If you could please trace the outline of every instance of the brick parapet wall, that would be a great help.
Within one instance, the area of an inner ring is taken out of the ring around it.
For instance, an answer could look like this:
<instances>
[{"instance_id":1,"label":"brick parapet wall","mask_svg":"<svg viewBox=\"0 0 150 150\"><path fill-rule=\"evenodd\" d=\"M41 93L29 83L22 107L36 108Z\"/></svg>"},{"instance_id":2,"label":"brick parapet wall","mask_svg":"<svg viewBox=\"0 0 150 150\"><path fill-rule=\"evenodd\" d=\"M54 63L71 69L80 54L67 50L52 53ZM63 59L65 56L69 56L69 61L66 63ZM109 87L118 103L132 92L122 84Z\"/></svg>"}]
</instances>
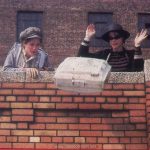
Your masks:
<instances>
[{"instance_id":1,"label":"brick parapet wall","mask_svg":"<svg viewBox=\"0 0 150 150\"><path fill-rule=\"evenodd\" d=\"M137 149L148 149L149 141L149 98L149 93L150 83L147 75L144 76L144 73L112 73L107 83L105 84L103 92L99 93L82 94L60 90L53 84L53 79L45 81L30 82L26 81L18 83L16 77L14 82L1 82L0 87L0 148L29 148L64 149L68 148L73 149ZM149 62L148 60L144 66L148 66ZM123 82L122 77L126 78ZM148 70L144 72L148 74ZM117 77L118 82L115 82ZM134 74L134 81L132 79ZM50 72L48 75L52 75Z\"/></svg>"}]
</instances>

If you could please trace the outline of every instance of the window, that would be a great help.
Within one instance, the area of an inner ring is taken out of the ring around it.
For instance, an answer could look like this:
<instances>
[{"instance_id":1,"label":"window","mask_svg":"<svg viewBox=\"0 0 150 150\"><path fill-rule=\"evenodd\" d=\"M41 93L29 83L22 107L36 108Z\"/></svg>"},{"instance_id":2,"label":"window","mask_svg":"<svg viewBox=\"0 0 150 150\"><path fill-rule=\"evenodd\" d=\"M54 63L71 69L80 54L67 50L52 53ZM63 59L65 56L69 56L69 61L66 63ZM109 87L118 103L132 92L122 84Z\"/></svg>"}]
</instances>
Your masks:
<instances>
[{"instance_id":1,"label":"window","mask_svg":"<svg viewBox=\"0 0 150 150\"><path fill-rule=\"evenodd\" d=\"M33 26L37 27L42 28L42 19L43 13L41 12L21 12L23 11L17 13L17 41L19 41L19 36L20 32L27 28L31 26L33 27Z\"/></svg>"},{"instance_id":2,"label":"window","mask_svg":"<svg viewBox=\"0 0 150 150\"><path fill-rule=\"evenodd\" d=\"M101 39L100 38L101 36L104 32L106 26L112 22L112 13L94 13L92 12L88 14L88 23L90 24L92 24L90 23L95 24L96 30L96 34L92 41L91 42L91 46L96 47L108 47L108 43L104 41Z\"/></svg>"},{"instance_id":3,"label":"window","mask_svg":"<svg viewBox=\"0 0 150 150\"><path fill-rule=\"evenodd\" d=\"M147 39L143 41L141 47L145 48L149 48L150 46L150 14L141 13L143 14L138 14L138 30L141 31L141 29L145 29L145 27L148 31L149 35Z\"/></svg>"}]
</instances>

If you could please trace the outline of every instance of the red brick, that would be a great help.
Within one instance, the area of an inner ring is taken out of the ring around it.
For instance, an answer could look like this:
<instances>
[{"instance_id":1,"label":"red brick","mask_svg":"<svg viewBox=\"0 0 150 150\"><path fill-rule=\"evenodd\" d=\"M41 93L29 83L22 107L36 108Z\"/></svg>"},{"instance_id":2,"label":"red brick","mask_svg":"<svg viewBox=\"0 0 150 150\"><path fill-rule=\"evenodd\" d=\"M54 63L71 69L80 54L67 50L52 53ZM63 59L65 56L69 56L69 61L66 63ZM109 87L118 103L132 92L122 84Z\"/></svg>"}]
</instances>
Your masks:
<instances>
[{"instance_id":1,"label":"red brick","mask_svg":"<svg viewBox=\"0 0 150 150\"><path fill-rule=\"evenodd\" d=\"M146 111L144 110L130 110L130 116L143 116L143 118L146 114Z\"/></svg>"},{"instance_id":2,"label":"red brick","mask_svg":"<svg viewBox=\"0 0 150 150\"><path fill-rule=\"evenodd\" d=\"M123 91L123 95L126 96L145 96L145 91Z\"/></svg>"},{"instance_id":3,"label":"red brick","mask_svg":"<svg viewBox=\"0 0 150 150\"><path fill-rule=\"evenodd\" d=\"M25 141L25 143L29 142L29 137L25 136L19 136L18 139L18 143L24 143Z\"/></svg>"},{"instance_id":4,"label":"red brick","mask_svg":"<svg viewBox=\"0 0 150 150\"><path fill-rule=\"evenodd\" d=\"M117 125L113 125L113 130L122 130L120 131L125 130L135 130L135 125L129 124L120 124L122 125L118 124L119 125L115 124Z\"/></svg>"},{"instance_id":5,"label":"red brick","mask_svg":"<svg viewBox=\"0 0 150 150\"><path fill-rule=\"evenodd\" d=\"M33 130L12 130L11 133L11 135L26 136L33 136Z\"/></svg>"},{"instance_id":6,"label":"red brick","mask_svg":"<svg viewBox=\"0 0 150 150\"><path fill-rule=\"evenodd\" d=\"M80 118L79 122L80 120L80 123L92 123L90 124L97 123L101 123L101 118Z\"/></svg>"},{"instance_id":7,"label":"red brick","mask_svg":"<svg viewBox=\"0 0 150 150\"><path fill-rule=\"evenodd\" d=\"M135 137L131 138L131 143L139 143L137 144L141 143L142 143L142 142L141 138L133 138Z\"/></svg>"},{"instance_id":8,"label":"red brick","mask_svg":"<svg viewBox=\"0 0 150 150\"><path fill-rule=\"evenodd\" d=\"M80 149L80 144L73 144L75 143L71 144L72 143L68 144L69 143L65 144L58 144L58 149Z\"/></svg>"},{"instance_id":9,"label":"red brick","mask_svg":"<svg viewBox=\"0 0 150 150\"><path fill-rule=\"evenodd\" d=\"M50 97L48 96L41 96L40 98L40 102L50 102Z\"/></svg>"},{"instance_id":10,"label":"red brick","mask_svg":"<svg viewBox=\"0 0 150 150\"><path fill-rule=\"evenodd\" d=\"M146 124L136 124L136 129L139 130L146 130L147 128Z\"/></svg>"},{"instance_id":11,"label":"red brick","mask_svg":"<svg viewBox=\"0 0 150 150\"><path fill-rule=\"evenodd\" d=\"M34 148L34 143L13 143L13 148Z\"/></svg>"},{"instance_id":12,"label":"red brick","mask_svg":"<svg viewBox=\"0 0 150 150\"><path fill-rule=\"evenodd\" d=\"M142 150L146 150L147 148L147 144L127 144L126 147L126 149L131 149Z\"/></svg>"},{"instance_id":13,"label":"red brick","mask_svg":"<svg viewBox=\"0 0 150 150\"><path fill-rule=\"evenodd\" d=\"M120 150L125 149L125 145L123 144L104 144L103 147L104 150L107 149L105 150L114 149L122 149Z\"/></svg>"},{"instance_id":14,"label":"red brick","mask_svg":"<svg viewBox=\"0 0 150 150\"><path fill-rule=\"evenodd\" d=\"M12 94L12 90L11 89L7 90L9 89L1 89L0 91L0 95L11 95Z\"/></svg>"},{"instance_id":15,"label":"red brick","mask_svg":"<svg viewBox=\"0 0 150 150\"><path fill-rule=\"evenodd\" d=\"M13 88L11 89L18 88L24 88L24 83L2 83L2 88Z\"/></svg>"},{"instance_id":16,"label":"red brick","mask_svg":"<svg viewBox=\"0 0 150 150\"><path fill-rule=\"evenodd\" d=\"M78 93L74 92L70 92L59 90L57 91L57 95L61 96L59 95L63 96L67 96L80 95Z\"/></svg>"},{"instance_id":17,"label":"red brick","mask_svg":"<svg viewBox=\"0 0 150 150\"><path fill-rule=\"evenodd\" d=\"M82 103L84 104L79 104L79 109L100 109L100 104L92 104L94 103L88 104L86 104Z\"/></svg>"},{"instance_id":18,"label":"red brick","mask_svg":"<svg viewBox=\"0 0 150 150\"><path fill-rule=\"evenodd\" d=\"M24 108L22 109L28 108L32 108L32 103L26 103L20 102L18 103L11 103L11 108Z\"/></svg>"},{"instance_id":19,"label":"red brick","mask_svg":"<svg viewBox=\"0 0 150 150\"><path fill-rule=\"evenodd\" d=\"M35 120L36 122L41 123L52 123L56 122L56 117L36 117Z\"/></svg>"},{"instance_id":20,"label":"red brick","mask_svg":"<svg viewBox=\"0 0 150 150\"><path fill-rule=\"evenodd\" d=\"M128 98L124 97L118 97L118 103L127 103L128 102Z\"/></svg>"},{"instance_id":21,"label":"red brick","mask_svg":"<svg viewBox=\"0 0 150 150\"><path fill-rule=\"evenodd\" d=\"M119 137L123 137L124 136L124 132L122 131L103 131L103 136L106 137L104 136L109 137L116 137L114 136Z\"/></svg>"},{"instance_id":22,"label":"red brick","mask_svg":"<svg viewBox=\"0 0 150 150\"><path fill-rule=\"evenodd\" d=\"M85 97L85 101L86 103L91 102L95 102L95 98L93 97Z\"/></svg>"},{"instance_id":23,"label":"red brick","mask_svg":"<svg viewBox=\"0 0 150 150\"><path fill-rule=\"evenodd\" d=\"M2 130L1 128L0 132L0 136L5 135L5 136L9 136L10 134L10 130L5 130L7 129L3 130L5 129Z\"/></svg>"},{"instance_id":24,"label":"red brick","mask_svg":"<svg viewBox=\"0 0 150 150\"><path fill-rule=\"evenodd\" d=\"M116 103L117 102L117 98L114 98L110 97L112 98L108 97L107 100L108 103Z\"/></svg>"},{"instance_id":25,"label":"red brick","mask_svg":"<svg viewBox=\"0 0 150 150\"><path fill-rule=\"evenodd\" d=\"M85 150L89 149L94 150L98 149L102 149L102 144L98 144L100 143L96 144L95 143L93 144L89 143L91 144L85 144L81 143L81 149L87 149Z\"/></svg>"},{"instance_id":26,"label":"red brick","mask_svg":"<svg viewBox=\"0 0 150 150\"><path fill-rule=\"evenodd\" d=\"M12 114L15 115L33 115L33 109L12 109Z\"/></svg>"},{"instance_id":27,"label":"red brick","mask_svg":"<svg viewBox=\"0 0 150 150\"><path fill-rule=\"evenodd\" d=\"M98 143L108 143L108 138L106 137L98 137Z\"/></svg>"},{"instance_id":28,"label":"red brick","mask_svg":"<svg viewBox=\"0 0 150 150\"><path fill-rule=\"evenodd\" d=\"M7 142L17 142L17 136L7 136Z\"/></svg>"},{"instance_id":29,"label":"red brick","mask_svg":"<svg viewBox=\"0 0 150 150\"><path fill-rule=\"evenodd\" d=\"M131 124L132 123L146 123L146 118L144 117L130 117Z\"/></svg>"},{"instance_id":30,"label":"red brick","mask_svg":"<svg viewBox=\"0 0 150 150\"><path fill-rule=\"evenodd\" d=\"M56 103L56 109L77 109L78 108L78 104L72 103Z\"/></svg>"},{"instance_id":31,"label":"red brick","mask_svg":"<svg viewBox=\"0 0 150 150\"><path fill-rule=\"evenodd\" d=\"M63 137L63 142L66 143L73 143L74 139L74 137Z\"/></svg>"},{"instance_id":32,"label":"red brick","mask_svg":"<svg viewBox=\"0 0 150 150\"><path fill-rule=\"evenodd\" d=\"M100 103L104 103L106 100L106 98L104 97L96 97L96 102Z\"/></svg>"},{"instance_id":33,"label":"red brick","mask_svg":"<svg viewBox=\"0 0 150 150\"><path fill-rule=\"evenodd\" d=\"M115 109L119 110L123 109L123 104L101 104L101 108L104 109L114 109L117 110Z\"/></svg>"},{"instance_id":34,"label":"red brick","mask_svg":"<svg viewBox=\"0 0 150 150\"><path fill-rule=\"evenodd\" d=\"M68 128L72 130L90 130L90 124L69 124L69 127Z\"/></svg>"},{"instance_id":35,"label":"red brick","mask_svg":"<svg viewBox=\"0 0 150 150\"><path fill-rule=\"evenodd\" d=\"M102 136L102 132L100 131L80 131L80 136L93 137Z\"/></svg>"},{"instance_id":36,"label":"red brick","mask_svg":"<svg viewBox=\"0 0 150 150\"><path fill-rule=\"evenodd\" d=\"M129 113L127 112L122 112L124 111L120 112L112 112L112 117L129 117Z\"/></svg>"},{"instance_id":37,"label":"red brick","mask_svg":"<svg viewBox=\"0 0 150 150\"><path fill-rule=\"evenodd\" d=\"M124 138L120 138L120 143L130 143L130 138L122 137Z\"/></svg>"},{"instance_id":38,"label":"red brick","mask_svg":"<svg viewBox=\"0 0 150 150\"><path fill-rule=\"evenodd\" d=\"M0 102L0 108L10 108L10 103L8 102Z\"/></svg>"},{"instance_id":39,"label":"red brick","mask_svg":"<svg viewBox=\"0 0 150 150\"><path fill-rule=\"evenodd\" d=\"M132 97L130 98L129 99L129 103L138 103L139 101L139 99L135 97L136 98Z\"/></svg>"},{"instance_id":40,"label":"red brick","mask_svg":"<svg viewBox=\"0 0 150 150\"><path fill-rule=\"evenodd\" d=\"M46 88L46 83L25 83L25 88L30 89L41 89Z\"/></svg>"},{"instance_id":41,"label":"red brick","mask_svg":"<svg viewBox=\"0 0 150 150\"><path fill-rule=\"evenodd\" d=\"M123 94L123 92L121 91L116 91L110 90L112 91L104 91L102 92L102 96L122 96Z\"/></svg>"},{"instance_id":42,"label":"red brick","mask_svg":"<svg viewBox=\"0 0 150 150\"><path fill-rule=\"evenodd\" d=\"M112 125L108 124L110 125L106 124L91 124L91 130L112 130Z\"/></svg>"},{"instance_id":43,"label":"red brick","mask_svg":"<svg viewBox=\"0 0 150 150\"><path fill-rule=\"evenodd\" d=\"M104 90L108 90L112 89L112 84L107 84L109 83L105 84L104 85Z\"/></svg>"},{"instance_id":44,"label":"red brick","mask_svg":"<svg viewBox=\"0 0 150 150\"><path fill-rule=\"evenodd\" d=\"M86 142L89 143L97 143L97 138L95 137L86 137Z\"/></svg>"},{"instance_id":45,"label":"red brick","mask_svg":"<svg viewBox=\"0 0 150 150\"><path fill-rule=\"evenodd\" d=\"M75 143L85 143L85 137L75 137Z\"/></svg>"},{"instance_id":46,"label":"red brick","mask_svg":"<svg viewBox=\"0 0 150 150\"><path fill-rule=\"evenodd\" d=\"M39 97L37 96L29 96L28 101L31 102L38 102L39 101Z\"/></svg>"},{"instance_id":47,"label":"red brick","mask_svg":"<svg viewBox=\"0 0 150 150\"><path fill-rule=\"evenodd\" d=\"M62 137L53 137L52 140L53 143L62 143L63 139Z\"/></svg>"},{"instance_id":48,"label":"red brick","mask_svg":"<svg viewBox=\"0 0 150 150\"><path fill-rule=\"evenodd\" d=\"M134 110L132 109L136 110L140 110L145 109L145 105L143 104L124 104L124 108L127 109Z\"/></svg>"},{"instance_id":49,"label":"red brick","mask_svg":"<svg viewBox=\"0 0 150 150\"><path fill-rule=\"evenodd\" d=\"M72 102L73 100L73 98L71 97L62 97L62 102Z\"/></svg>"},{"instance_id":50,"label":"red brick","mask_svg":"<svg viewBox=\"0 0 150 150\"><path fill-rule=\"evenodd\" d=\"M134 89L134 84L113 84L113 89L125 90L129 89L127 90L131 89Z\"/></svg>"},{"instance_id":51,"label":"red brick","mask_svg":"<svg viewBox=\"0 0 150 150\"><path fill-rule=\"evenodd\" d=\"M29 89L31 90L23 89L14 89L13 91L13 95L34 95L34 90Z\"/></svg>"},{"instance_id":52,"label":"red brick","mask_svg":"<svg viewBox=\"0 0 150 150\"><path fill-rule=\"evenodd\" d=\"M79 136L79 131L71 130L73 131L67 130L58 130L57 132L58 136Z\"/></svg>"},{"instance_id":53,"label":"red brick","mask_svg":"<svg viewBox=\"0 0 150 150\"><path fill-rule=\"evenodd\" d=\"M13 101L16 101L16 97L14 96L6 96L6 101L11 101L9 102Z\"/></svg>"},{"instance_id":54,"label":"red brick","mask_svg":"<svg viewBox=\"0 0 150 150\"><path fill-rule=\"evenodd\" d=\"M0 143L0 148L10 148L8 149L13 148L11 146L11 142L9 143Z\"/></svg>"},{"instance_id":55,"label":"red brick","mask_svg":"<svg viewBox=\"0 0 150 150\"><path fill-rule=\"evenodd\" d=\"M109 138L109 143L119 143L119 138L114 138L116 137L113 138Z\"/></svg>"},{"instance_id":56,"label":"red brick","mask_svg":"<svg viewBox=\"0 0 150 150\"><path fill-rule=\"evenodd\" d=\"M47 83L47 88L54 89L56 89L57 88L55 84L53 83Z\"/></svg>"},{"instance_id":57,"label":"red brick","mask_svg":"<svg viewBox=\"0 0 150 150\"><path fill-rule=\"evenodd\" d=\"M50 109L55 108L55 103L34 103L33 106L33 108L40 109Z\"/></svg>"},{"instance_id":58,"label":"red brick","mask_svg":"<svg viewBox=\"0 0 150 150\"><path fill-rule=\"evenodd\" d=\"M61 97L53 97L52 95L51 100L51 102L61 102Z\"/></svg>"},{"instance_id":59,"label":"red brick","mask_svg":"<svg viewBox=\"0 0 150 150\"><path fill-rule=\"evenodd\" d=\"M27 96L17 96L17 101L22 102L27 101Z\"/></svg>"},{"instance_id":60,"label":"red brick","mask_svg":"<svg viewBox=\"0 0 150 150\"><path fill-rule=\"evenodd\" d=\"M42 124L37 123L35 124L29 124L29 129L46 129L45 125L46 126L47 125L40 123Z\"/></svg>"},{"instance_id":61,"label":"red brick","mask_svg":"<svg viewBox=\"0 0 150 150\"><path fill-rule=\"evenodd\" d=\"M145 85L143 84L135 84L135 89L140 90L145 90Z\"/></svg>"},{"instance_id":62,"label":"red brick","mask_svg":"<svg viewBox=\"0 0 150 150\"><path fill-rule=\"evenodd\" d=\"M42 150L45 149L57 149L57 144L51 143L35 143L35 149L40 149L41 147Z\"/></svg>"},{"instance_id":63,"label":"red brick","mask_svg":"<svg viewBox=\"0 0 150 150\"><path fill-rule=\"evenodd\" d=\"M55 130L63 129L67 129L68 124L67 126L67 124L61 124L63 123L59 124L61 123L57 124L46 124L46 129L57 129Z\"/></svg>"},{"instance_id":64,"label":"red brick","mask_svg":"<svg viewBox=\"0 0 150 150\"><path fill-rule=\"evenodd\" d=\"M4 101L5 99L5 97L4 96L0 96L0 101Z\"/></svg>"},{"instance_id":65,"label":"red brick","mask_svg":"<svg viewBox=\"0 0 150 150\"><path fill-rule=\"evenodd\" d=\"M0 116L0 122L10 122L11 120L11 118L6 116L2 116L1 118Z\"/></svg>"},{"instance_id":66,"label":"red brick","mask_svg":"<svg viewBox=\"0 0 150 150\"><path fill-rule=\"evenodd\" d=\"M46 137L47 136L42 136L41 139L41 143L48 143L52 142L52 138L48 136Z\"/></svg>"},{"instance_id":67,"label":"red brick","mask_svg":"<svg viewBox=\"0 0 150 150\"><path fill-rule=\"evenodd\" d=\"M14 116L16 115L12 116L12 121L17 122L32 122L34 120L34 116L23 116L25 115L19 116Z\"/></svg>"},{"instance_id":68,"label":"red brick","mask_svg":"<svg viewBox=\"0 0 150 150\"><path fill-rule=\"evenodd\" d=\"M74 102L83 102L84 100L84 98L82 97L75 97L73 98Z\"/></svg>"},{"instance_id":69,"label":"red brick","mask_svg":"<svg viewBox=\"0 0 150 150\"><path fill-rule=\"evenodd\" d=\"M102 118L102 123L113 124L119 124L123 123L123 119L121 118Z\"/></svg>"},{"instance_id":70,"label":"red brick","mask_svg":"<svg viewBox=\"0 0 150 150\"><path fill-rule=\"evenodd\" d=\"M58 117L57 119L57 123L78 123L79 119L78 121L78 118L74 117Z\"/></svg>"},{"instance_id":71,"label":"red brick","mask_svg":"<svg viewBox=\"0 0 150 150\"><path fill-rule=\"evenodd\" d=\"M44 95L48 96L55 95L56 94L55 90L35 90L35 95Z\"/></svg>"},{"instance_id":72,"label":"red brick","mask_svg":"<svg viewBox=\"0 0 150 150\"><path fill-rule=\"evenodd\" d=\"M21 122L17 123L17 129L27 129L28 127L28 123L24 122L25 123L19 123Z\"/></svg>"},{"instance_id":73,"label":"red brick","mask_svg":"<svg viewBox=\"0 0 150 150\"><path fill-rule=\"evenodd\" d=\"M56 131L52 130L34 130L34 135L37 136L56 136Z\"/></svg>"},{"instance_id":74,"label":"red brick","mask_svg":"<svg viewBox=\"0 0 150 150\"><path fill-rule=\"evenodd\" d=\"M0 143L3 143L1 142L6 143L6 136L0 136Z\"/></svg>"},{"instance_id":75,"label":"red brick","mask_svg":"<svg viewBox=\"0 0 150 150\"><path fill-rule=\"evenodd\" d=\"M16 129L16 124L12 123L1 123L0 126L1 129Z\"/></svg>"},{"instance_id":76,"label":"red brick","mask_svg":"<svg viewBox=\"0 0 150 150\"><path fill-rule=\"evenodd\" d=\"M125 136L129 136L142 137L146 136L146 132L144 131L125 131Z\"/></svg>"}]
</instances>

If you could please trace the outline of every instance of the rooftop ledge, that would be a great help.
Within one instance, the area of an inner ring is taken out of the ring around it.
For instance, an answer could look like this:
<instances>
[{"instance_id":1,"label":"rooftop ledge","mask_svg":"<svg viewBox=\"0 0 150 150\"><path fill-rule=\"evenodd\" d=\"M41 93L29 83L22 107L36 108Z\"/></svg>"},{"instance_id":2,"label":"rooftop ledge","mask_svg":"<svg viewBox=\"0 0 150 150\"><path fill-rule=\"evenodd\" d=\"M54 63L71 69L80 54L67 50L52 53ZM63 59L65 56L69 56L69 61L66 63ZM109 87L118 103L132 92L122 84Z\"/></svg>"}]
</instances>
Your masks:
<instances>
[{"instance_id":1,"label":"rooftop ledge","mask_svg":"<svg viewBox=\"0 0 150 150\"><path fill-rule=\"evenodd\" d=\"M111 72L110 76L107 82L110 83L143 83L149 81L150 81L150 60L146 60L145 59L144 70L143 72ZM31 79L29 75L25 72L14 72L0 71L0 82L54 82L54 77L53 79L54 73L55 72L47 71L41 71L39 77L36 79Z\"/></svg>"}]
</instances>

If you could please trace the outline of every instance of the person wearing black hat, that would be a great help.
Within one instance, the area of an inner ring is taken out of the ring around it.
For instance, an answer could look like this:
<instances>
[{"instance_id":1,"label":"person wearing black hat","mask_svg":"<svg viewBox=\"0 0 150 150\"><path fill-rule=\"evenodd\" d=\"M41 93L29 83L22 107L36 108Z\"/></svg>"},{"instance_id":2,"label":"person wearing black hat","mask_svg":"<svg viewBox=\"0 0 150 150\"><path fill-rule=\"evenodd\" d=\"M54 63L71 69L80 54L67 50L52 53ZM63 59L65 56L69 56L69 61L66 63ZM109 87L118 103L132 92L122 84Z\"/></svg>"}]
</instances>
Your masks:
<instances>
[{"instance_id":1,"label":"person wearing black hat","mask_svg":"<svg viewBox=\"0 0 150 150\"><path fill-rule=\"evenodd\" d=\"M128 31L124 30L122 26L119 24L113 23L108 26L106 32L100 38L109 43L111 48L103 50L104 51L99 51L95 53L90 53L89 50L89 45L90 41L95 34L95 26L92 24L91 24L87 27L86 34L86 35L83 42L81 44L78 54L78 56L95 58L108 60L108 62L112 67L112 72L124 72L129 71L127 72L138 71L142 71L143 69L144 61L142 57L142 54L140 46L143 40L148 36L147 34L147 30L143 30L139 33L137 35L134 41L135 43L135 50L127 50L124 46L126 39L128 39L130 35L130 34Z\"/></svg>"},{"instance_id":2,"label":"person wearing black hat","mask_svg":"<svg viewBox=\"0 0 150 150\"><path fill-rule=\"evenodd\" d=\"M4 63L3 70L4 71L24 71L28 72L31 76L32 78L36 78L38 76L39 70L49 70L50 66L48 59L48 55L45 51L41 49L42 38L42 34L40 29L36 27L29 27L21 32L20 35L20 43L15 43L9 52Z\"/></svg>"}]
</instances>

